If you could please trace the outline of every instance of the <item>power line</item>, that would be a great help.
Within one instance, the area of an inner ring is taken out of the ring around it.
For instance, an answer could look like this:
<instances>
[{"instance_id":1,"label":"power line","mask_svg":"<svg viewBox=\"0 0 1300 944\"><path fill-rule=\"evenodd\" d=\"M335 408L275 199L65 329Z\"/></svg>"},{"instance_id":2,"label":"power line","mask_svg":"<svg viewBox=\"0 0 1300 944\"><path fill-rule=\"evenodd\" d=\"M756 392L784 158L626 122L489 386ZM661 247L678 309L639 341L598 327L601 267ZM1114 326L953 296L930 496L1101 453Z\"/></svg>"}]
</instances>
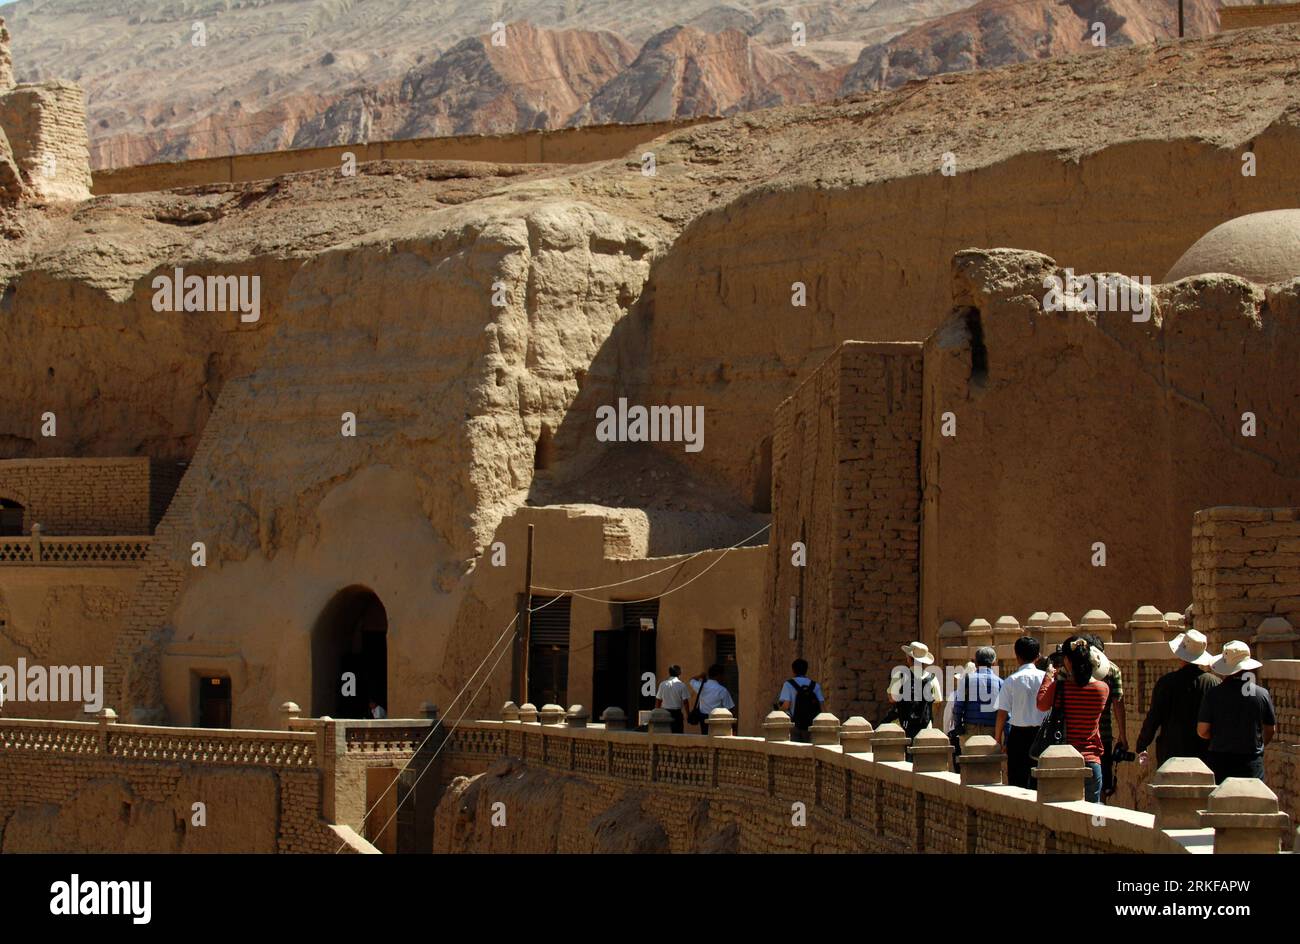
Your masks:
<instances>
[{"instance_id":1,"label":"power line","mask_svg":"<svg viewBox=\"0 0 1300 944\"><path fill-rule=\"evenodd\" d=\"M375 833L375 837L379 838L393 821L402 802L413 794L421 779L428 770L431 769L438 756L450 741L452 737L472 705L482 690L487 681L495 671L506 651L509 651L510 647L514 640L516 633L512 633L510 638L507 642L507 644L501 651L494 662L492 667L484 677L478 688L469 702L467 702L460 715L452 726L450 730L436 749L416 778L407 793L406 798L399 800L397 807L379 830ZM415 758L418 754L418 748L417 751L402 769L405 770ZM346 842L337 849L335 855L346 847ZM391 789L392 785L398 782L397 778L394 778L389 787ZM491 650L489 650L489 655L491 654ZM378 805L378 801L376 801L376 806ZM428 735L425 739L427 742ZM421 744L423 747L424 740Z\"/></svg>"},{"instance_id":2,"label":"power line","mask_svg":"<svg viewBox=\"0 0 1300 944\"><path fill-rule=\"evenodd\" d=\"M770 523L739 542L721 550L716 559L701 571L682 584L668 589L661 593L638 600L619 600L591 597L575 590L556 590L552 588L538 587L536 588L555 592L560 594L544 605L548 605L563 596L571 596L595 602L608 603L643 603L659 599L684 588L703 576L724 559L728 553L744 545L771 527ZM698 553L685 560L672 566L681 567L705 551ZM606 587L617 586L632 581L624 581L619 583L606 585ZM586 589L604 589L602 586ZM662 573L672 567L657 572ZM648 574L642 577L653 576Z\"/></svg>"},{"instance_id":3,"label":"power line","mask_svg":"<svg viewBox=\"0 0 1300 944\"><path fill-rule=\"evenodd\" d=\"M514 625L518 618L518 613L511 620L489 649L488 653L484 657L458 693L452 700L447 709L448 713L468 688L471 683L501 641ZM401 772L405 771L410 765L428 740L439 728L442 724L441 716L430 728L428 732L416 747L411 758L402 767L399 771L399 777ZM371 807L366 811L362 820L363 823L378 806L383 799L398 781L395 777L379 796ZM347 843L343 842L339 847L336 854L346 847ZM490 677L491 671L495 671L496 662L485 678ZM479 689L475 694L476 699L479 690L481 691L482 685L480 685ZM376 835L383 834L381 829ZM497 664L501 660L498 655ZM510 639L513 640L513 633Z\"/></svg>"},{"instance_id":4,"label":"power line","mask_svg":"<svg viewBox=\"0 0 1300 944\"><path fill-rule=\"evenodd\" d=\"M420 781L449 742L459 726L513 642L518 632L514 632L498 654L491 668L484 676L471 699L467 701L460 714L416 778L404 797L399 799L398 807L414 792ZM635 601L612 601L583 596L575 591L561 591L550 600L538 607L529 607L530 612L536 612L567 596L577 596L598 602L627 602L638 603L661 598L686 587L702 577L723 560L730 551L737 549L770 528L771 524L766 524L757 531L733 545L721 550L716 559L700 572L682 584L671 588L658 595ZM661 573L673 567L680 567L709 550L698 552L685 559L651 574L646 574L627 580L585 589L603 589L621 585ZM475 671L451 704L455 704L504 637L518 619L517 613L496 641ZM438 723L432 726L429 733L423 738L410 759L402 767L399 774L410 766L418 755L420 750L441 724L440 718ZM399 781L395 778L365 814L365 819L376 809L383 798ZM396 810L375 833L376 838L382 836L397 814ZM347 846L344 842L335 853L341 852ZM535 589L549 590L553 588L536 587Z\"/></svg>"}]
</instances>

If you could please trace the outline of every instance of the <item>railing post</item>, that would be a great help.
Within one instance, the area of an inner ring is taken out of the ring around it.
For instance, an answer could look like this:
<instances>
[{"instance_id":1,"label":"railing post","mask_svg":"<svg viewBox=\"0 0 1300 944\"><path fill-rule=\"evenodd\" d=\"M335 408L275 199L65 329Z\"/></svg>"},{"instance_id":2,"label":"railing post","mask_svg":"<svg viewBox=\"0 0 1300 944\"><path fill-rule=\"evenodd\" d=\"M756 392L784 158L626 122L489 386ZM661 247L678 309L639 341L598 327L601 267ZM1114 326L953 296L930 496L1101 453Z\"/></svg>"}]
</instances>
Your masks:
<instances>
[{"instance_id":1,"label":"railing post","mask_svg":"<svg viewBox=\"0 0 1300 944\"><path fill-rule=\"evenodd\" d=\"M911 745L913 772L918 773L947 772L951 769L951 759L953 752L953 747L947 735L937 728L929 728L918 732Z\"/></svg>"},{"instance_id":2,"label":"railing post","mask_svg":"<svg viewBox=\"0 0 1300 944\"><path fill-rule=\"evenodd\" d=\"M735 723L735 718L729 710L720 707L712 710L708 717L709 737L727 737L732 736Z\"/></svg>"},{"instance_id":3,"label":"railing post","mask_svg":"<svg viewBox=\"0 0 1300 944\"><path fill-rule=\"evenodd\" d=\"M292 726L292 722L301 717L301 709L299 705L292 701L285 701L280 707L280 712L282 716L282 730L290 730Z\"/></svg>"},{"instance_id":4,"label":"railing post","mask_svg":"<svg viewBox=\"0 0 1300 944\"><path fill-rule=\"evenodd\" d=\"M605 709L601 716L601 719L607 730L622 730L626 729L626 716L622 709L615 706L612 706Z\"/></svg>"},{"instance_id":5,"label":"railing post","mask_svg":"<svg viewBox=\"0 0 1300 944\"><path fill-rule=\"evenodd\" d=\"M1200 829L1200 811L1206 808L1207 799L1215 789L1214 775L1209 767L1199 758L1185 757L1172 757L1159 766L1147 785L1156 800L1155 829Z\"/></svg>"},{"instance_id":6,"label":"railing post","mask_svg":"<svg viewBox=\"0 0 1300 944\"><path fill-rule=\"evenodd\" d=\"M1215 829L1214 854L1260 853L1279 854L1283 832L1289 833L1290 816L1280 811L1277 795L1260 780L1252 778L1227 778L1210 794L1207 809L1200 814L1200 825Z\"/></svg>"},{"instance_id":7,"label":"railing post","mask_svg":"<svg viewBox=\"0 0 1300 944\"><path fill-rule=\"evenodd\" d=\"M871 733L871 745L874 762L901 762L906 760L906 750L909 742L903 729L900 725L891 722L883 724Z\"/></svg>"},{"instance_id":8,"label":"railing post","mask_svg":"<svg viewBox=\"0 0 1300 944\"><path fill-rule=\"evenodd\" d=\"M1003 768L1006 758L1000 751L994 739L986 734L969 737L957 759L960 775L960 780L963 785L997 785L1003 783Z\"/></svg>"},{"instance_id":9,"label":"railing post","mask_svg":"<svg viewBox=\"0 0 1300 944\"><path fill-rule=\"evenodd\" d=\"M589 714L584 706L575 704L570 707L566 714L566 722L568 727L573 728L586 728L588 724Z\"/></svg>"},{"instance_id":10,"label":"railing post","mask_svg":"<svg viewBox=\"0 0 1300 944\"><path fill-rule=\"evenodd\" d=\"M793 726L793 722L785 712L780 710L773 710L766 717L762 725L765 740L771 742L787 742L791 740L791 733Z\"/></svg>"},{"instance_id":11,"label":"railing post","mask_svg":"<svg viewBox=\"0 0 1300 944\"><path fill-rule=\"evenodd\" d=\"M112 708L105 707L98 713L97 718L99 726L98 751L101 756L109 756L108 738L110 733L108 726L117 724L118 715Z\"/></svg>"},{"instance_id":12,"label":"railing post","mask_svg":"<svg viewBox=\"0 0 1300 944\"><path fill-rule=\"evenodd\" d=\"M840 742L840 721L834 714L827 712L817 714L810 724L809 731L811 744L818 746L837 746Z\"/></svg>"},{"instance_id":13,"label":"railing post","mask_svg":"<svg viewBox=\"0 0 1300 944\"><path fill-rule=\"evenodd\" d=\"M1037 780L1037 798L1040 803L1051 803L1084 800L1084 780L1091 775L1090 768L1085 764L1079 751L1069 745L1053 745L1043 752L1033 772Z\"/></svg>"},{"instance_id":14,"label":"railing post","mask_svg":"<svg viewBox=\"0 0 1300 944\"><path fill-rule=\"evenodd\" d=\"M870 723L863 716L852 716L841 726L840 739L843 753L871 754L871 738L873 729Z\"/></svg>"},{"instance_id":15,"label":"railing post","mask_svg":"<svg viewBox=\"0 0 1300 944\"><path fill-rule=\"evenodd\" d=\"M670 713L667 709L659 708L651 710L649 719L648 730L650 734L672 734L672 717Z\"/></svg>"},{"instance_id":16,"label":"railing post","mask_svg":"<svg viewBox=\"0 0 1300 944\"><path fill-rule=\"evenodd\" d=\"M32 558L34 563L39 563L42 559L42 545L41 541L42 535L42 526L38 523L33 523L31 530L31 540Z\"/></svg>"}]
</instances>

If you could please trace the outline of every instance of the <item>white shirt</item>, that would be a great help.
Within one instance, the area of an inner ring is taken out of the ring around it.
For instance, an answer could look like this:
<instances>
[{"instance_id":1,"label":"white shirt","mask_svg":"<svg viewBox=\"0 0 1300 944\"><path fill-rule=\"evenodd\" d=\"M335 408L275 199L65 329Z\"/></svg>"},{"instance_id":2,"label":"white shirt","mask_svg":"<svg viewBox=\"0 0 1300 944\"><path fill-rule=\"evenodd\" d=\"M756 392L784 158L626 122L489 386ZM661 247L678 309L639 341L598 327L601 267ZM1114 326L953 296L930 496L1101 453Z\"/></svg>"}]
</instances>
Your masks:
<instances>
[{"instance_id":1,"label":"white shirt","mask_svg":"<svg viewBox=\"0 0 1300 944\"><path fill-rule=\"evenodd\" d=\"M373 719L386 719L386 712L382 705L376 705L371 713Z\"/></svg>"},{"instance_id":2,"label":"white shirt","mask_svg":"<svg viewBox=\"0 0 1300 944\"><path fill-rule=\"evenodd\" d=\"M910 670L904 666L897 667L892 671L888 694L894 700L918 701L922 699L934 703L943 701L942 692L936 675L931 672L928 686L922 687L923 676L929 671L929 666L913 665Z\"/></svg>"},{"instance_id":3,"label":"white shirt","mask_svg":"<svg viewBox=\"0 0 1300 944\"><path fill-rule=\"evenodd\" d=\"M682 709L690 696L690 691L681 679L674 676L661 683L657 692L657 697L662 703L662 707L669 710Z\"/></svg>"},{"instance_id":4,"label":"white shirt","mask_svg":"<svg viewBox=\"0 0 1300 944\"><path fill-rule=\"evenodd\" d=\"M999 695L997 709L1008 712L1008 724L1021 727L1038 727L1049 713L1037 708L1036 701L1037 695L1045 674L1031 662L1022 666L1006 678Z\"/></svg>"},{"instance_id":5,"label":"white shirt","mask_svg":"<svg viewBox=\"0 0 1300 944\"><path fill-rule=\"evenodd\" d=\"M711 679L704 681L702 693L701 686L698 680L692 679L690 683L693 690L700 694L698 709L707 717L713 709L720 707L730 710L735 709L735 704L726 687L716 680Z\"/></svg>"}]
</instances>

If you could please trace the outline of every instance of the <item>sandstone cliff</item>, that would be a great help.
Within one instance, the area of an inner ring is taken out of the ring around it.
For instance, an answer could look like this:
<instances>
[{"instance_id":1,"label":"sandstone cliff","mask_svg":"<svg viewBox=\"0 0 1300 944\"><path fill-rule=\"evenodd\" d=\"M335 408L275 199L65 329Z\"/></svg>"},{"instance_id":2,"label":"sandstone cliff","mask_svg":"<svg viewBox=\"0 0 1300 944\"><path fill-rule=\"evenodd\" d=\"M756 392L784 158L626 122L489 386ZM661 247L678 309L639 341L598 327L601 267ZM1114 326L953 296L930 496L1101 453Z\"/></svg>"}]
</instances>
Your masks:
<instances>
[{"instance_id":1,"label":"sandstone cliff","mask_svg":"<svg viewBox=\"0 0 1300 944\"><path fill-rule=\"evenodd\" d=\"M1005 0L981 0L972 7L919 25L896 37L865 48L843 81L842 94L899 87L910 81L937 74L992 67L1095 50L1096 23L1105 27L1104 46L1119 46L1145 43L1176 35L1178 0L1040 0L1036 2L1009 2ZM1212 34L1218 25L1217 0L1185 0L1185 28L1187 37Z\"/></svg>"},{"instance_id":2,"label":"sandstone cliff","mask_svg":"<svg viewBox=\"0 0 1300 944\"><path fill-rule=\"evenodd\" d=\"M388 607L397 657L391 686L417 700L447 698L487 649L467 587L501 520L527 501L579 502L591 494L581 471L609 458L593 434L595 408L616 399L705 407L705 450L657 445L674 462L673 488L705 483L734 509L759 505L772 410L843 338L924 339L951 311L949 261L964 247L1013 245L1046 253L1077 270L1161 275L1202 232L1236 214L1294 203L1300 172L1285 156L1299 139L1300 98L1289 81L1300 55L1300 29L1289 26L934 78L914 88L841 104L777 108L676 132L652 143L658 174L643 176L638 158L567 168L397 163L364 165L355 178L322 171L251 183L95 199L54 211L16 210L26 236L0 246L0 347L17 351L0 389L0 456L143 455L194 459L158 550L184 563L199 535L212 549L208 568L153 587L161 610L133 614L145 662L168 634L186 643L238 640L248 666L248 702L267 705L302 696L276 673L286 647L297 645L333 591L356 583L374 588ZM246 326L228 314L154 312L150 279L179 265L199 271L262 276L262 320ZM40 437L37 418L47 408L60 414L60 437ZM356 413L360 435L343 440L338 423L345 410ZM1241 151L1259 154L1261 174L1242 177ZM156 698L142 669L135 705ZM554 476L543 491L536 480L546 455ZM939 173L944 153L955 155L957 177ZM807 305L792 305L792 283L805 284Z\"/></svg>"},{"instance_id":3,"label":"sandstone cliff","mask_svg":"<svg viewBox=\"0 0 1300 944\"><path fill-rule=\"evenodd\" d=\"M490 133L563 125L610 80L622 78L592 115L627 113L631 102L655 96L656 83L672 77L672 65L653 52L628 76L621 72L647 43L666 30L684 26L697 38L673 56L696 71L686 81L710 94L694 94L679 86L667 98L685 115L740 108L826 99L865 44L877 43L921 21L967 7L974 0L882 0L869 4L808 4L766 0L670 0L649 4L591 0L577 8L544 0L524 0L493 11L478 3L419 0L251 0L234 4L176 4L160 0L21 0L5 9L18 40L19 77L25 81L67 77L87 87L94 167L116 166L457 130ZM791 24L805 23L807 43L793 54ZM506 46L491 45L496 23L507 24ZM727 30L741 34L743 43L720 38Z\"/></svg>"},{"instance_id":4,"label":"sandstone cliff","mask_svg":"<svg viewBox=\"0 0 1300 944\"><path fill-rule=\"evenodd\" d=\"M789 44L773 49L757 44L738 29L709 34L690 28L674 28L650 38L633 63L605 85L567 120L570 125L599 123L655 121L699 115L725 115L776 105L829 100L834 97L843 69L826 69L810 56L800 55Z\"/></svg>"}]
</instances>

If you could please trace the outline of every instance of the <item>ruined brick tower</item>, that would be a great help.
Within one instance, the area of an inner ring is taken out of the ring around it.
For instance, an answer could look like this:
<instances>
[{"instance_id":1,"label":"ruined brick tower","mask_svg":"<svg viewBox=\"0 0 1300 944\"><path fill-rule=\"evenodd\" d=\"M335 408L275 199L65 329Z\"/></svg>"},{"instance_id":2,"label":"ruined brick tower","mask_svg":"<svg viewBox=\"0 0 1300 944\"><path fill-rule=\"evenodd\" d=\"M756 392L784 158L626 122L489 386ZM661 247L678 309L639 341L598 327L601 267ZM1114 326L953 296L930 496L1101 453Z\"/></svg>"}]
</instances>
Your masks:
<instances>
[{"instance_id":1,"label":"ruined brick tower","mask_svg":"<svg viewBox=\"0 0 1300 944\"><path fill-rule=\"evenodd\" d=\"M77 201L89 198L91 181L84 95L80 86L62 81L28 84L16 84L9 45L10 35L0 18L0 200L11 202L21 199Z\"/></svg>"}]
</instances>

